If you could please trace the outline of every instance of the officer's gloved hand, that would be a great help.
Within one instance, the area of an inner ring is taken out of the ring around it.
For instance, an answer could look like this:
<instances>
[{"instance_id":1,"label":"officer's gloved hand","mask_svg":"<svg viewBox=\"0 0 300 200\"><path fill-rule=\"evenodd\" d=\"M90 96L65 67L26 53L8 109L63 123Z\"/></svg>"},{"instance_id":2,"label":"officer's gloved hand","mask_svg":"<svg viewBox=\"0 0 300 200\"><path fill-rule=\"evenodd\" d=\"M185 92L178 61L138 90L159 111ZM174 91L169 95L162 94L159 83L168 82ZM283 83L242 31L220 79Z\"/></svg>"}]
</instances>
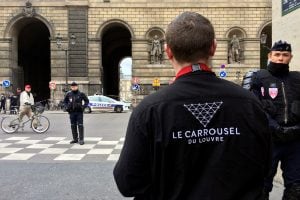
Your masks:
<instances>
[{"instance_id":1,"label":"officer's gloved hand","mask_svg":"<svg viewBox=\"0 0 300 200\"><path fill-rule=\"evenodd\" d=\"M275 134L283 134L284 132L284 128L278 125L279 126L275 127L275 131L274 129Z\"/></svg>"},{"instance_id":2,"label":"officer's gloved hand","mask_svg":"<svg viewBox=\"0 0 300 200\"><path fill-rule=\"evenodd\" d=\"M299 125L295 125L295 126L286 127L282 127L283 133L284 134L292 134L297 133L298 130L299 133L297 134L300 134L300 127Z\"/></svg>"},{"instance_id":3,"label":"officer's gloved hand","mask_svg":"<svg viewBox=\"0 0 300 200\"><path fill-rule=\"evenodd\" d=\"M300 126L298 125L295 126L285 127L278 126L275 131L273 138L275 142L287 142L296 140L300 139Z\"/></svg>"},{"instance_id":4,"label":"officer's gloved hand","mask_svg":"<svg viewBox=\"0 0 300 200\"><path fill-rule=\"evenodd\" d=\"M273 132L272 130L273 134L273 140L276 142L282 142L284 139L283 127L282 127L278 125L279 126L273 127Z\"/></svg>"}]
</instances>

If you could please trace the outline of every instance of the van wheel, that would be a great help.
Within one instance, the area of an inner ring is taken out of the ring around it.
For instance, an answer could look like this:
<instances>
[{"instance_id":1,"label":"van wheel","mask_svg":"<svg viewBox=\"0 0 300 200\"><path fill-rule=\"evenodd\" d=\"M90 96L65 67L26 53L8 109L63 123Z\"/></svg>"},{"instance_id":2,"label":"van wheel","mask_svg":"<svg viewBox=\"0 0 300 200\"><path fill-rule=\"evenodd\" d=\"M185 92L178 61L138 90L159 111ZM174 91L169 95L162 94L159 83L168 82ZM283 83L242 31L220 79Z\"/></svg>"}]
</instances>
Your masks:
<instances>
[{"instance_id":1,"label":"van wheel","mask_svg":"<svg viewBox=\"0 0 300 200\"><path fill-rule=\"evenodd\" d=\"M115 112L120 113L124 110L123 109L121 106L116 106L115 108Z\"/></svg>"},{"instance_id":2,"label":"van wheel","mask_svg":"<svg viewBox=\"0 0 300 200\"><path fill-rule=\"evenodd\" d=\"M85 107L84 109L84 113L91 113L91 108L89 107Z\"/></svg>"}]
</instances>

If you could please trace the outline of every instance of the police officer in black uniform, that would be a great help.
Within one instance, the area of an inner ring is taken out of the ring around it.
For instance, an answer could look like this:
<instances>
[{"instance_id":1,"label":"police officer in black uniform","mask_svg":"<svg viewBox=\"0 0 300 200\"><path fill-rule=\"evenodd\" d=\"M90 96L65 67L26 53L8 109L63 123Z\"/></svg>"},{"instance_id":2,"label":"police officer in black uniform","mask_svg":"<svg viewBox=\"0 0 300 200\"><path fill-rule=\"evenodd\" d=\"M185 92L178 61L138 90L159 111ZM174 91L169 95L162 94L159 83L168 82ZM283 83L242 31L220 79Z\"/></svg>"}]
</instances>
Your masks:
<instances>
[{"instance_id":1,"label":"police officer in black uniform","mask_svg":"<svg viewBox=\"0 0 300 200\"><path fill-rule=\"evenodd\" d=\"M66 105L66 110L69 112L71 124L71 127L73 139L70 143L70 144L77 143L79 142L80 146L84 144L84 135L83 116L83 112L85 107L89 105L89 101L86 95L78 90L78 85L76 82L72 82L71 87L71 91L68 92L65 97L64 102L65 107ZM78 131L79 133L79 141L78 138Z\"/></svg>"},{"instance_id":2,"label":"police officer in black uniform","mask_svg":"<svg viewBox=\"0 0 300 200\"><path fill-rule=\"evenodd\" d=\"M252 90L261 101L268 116L273 138L273 156L272 169L270 175L266 178L265 185L265 191L266 195L265 199L268 199L269 193L272 189L273 178L276 174L279 161L281 162L281 167L283 175L285 189L284 193L283 200L300 200L300 72L289 71L289 64L292 58L292 49L290 44L281 40L274 43L269 54L268 53L269 62L267 69L263 69L255 72L250 72L244 76L243 84L244 88Z\"/></svg>"},{"instance_id":3,"label":"police officer in black uniform","mask_svg":"<svg viewBox=\"0 0 300 200\"><path fill-rule=\"evenodd\" d=\"M114 169L114 177L120 191L124 196L133 197L138 200L262 200L263 194L264 178L267 174L270 161L270 149L271 139L268 129L268 121L260 103L254 95L235 84L217 77L208 65L210 57L214 55L216 48L214 29L209 20L197 13L191 12L183 12L167 27L165 51L176 72L176 79L174 83L146 97L134 110L130 118L123 148L118 161Z\"/></svg>"}]
</instances>

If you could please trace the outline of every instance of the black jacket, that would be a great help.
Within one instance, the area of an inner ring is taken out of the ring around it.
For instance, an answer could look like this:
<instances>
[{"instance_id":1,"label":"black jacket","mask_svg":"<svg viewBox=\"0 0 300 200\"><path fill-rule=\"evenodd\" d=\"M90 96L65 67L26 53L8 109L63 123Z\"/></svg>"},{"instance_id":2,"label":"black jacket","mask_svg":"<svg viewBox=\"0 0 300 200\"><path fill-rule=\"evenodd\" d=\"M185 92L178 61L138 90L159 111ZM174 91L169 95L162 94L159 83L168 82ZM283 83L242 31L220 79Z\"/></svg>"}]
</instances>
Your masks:
<instances>
[{"instance_id":1,"label":"black jacket","mask_svg":"<svg viewBox=\"0 0 300 200\"><path fill-rule=\"evenodd\" d=\"M269 71L264 69L254 73L253 78L252 89L262 102L266 111L279 125L286 126L290 126L298 124L300 122L299 117L292 109L292 105L297 104L297 101L300 102L300 72L290 72L286 74L279 75L273 74ZM272 89L274 93L272 98Z\"/></svg>"},{"instance_id":2,"label":"black jacket","mask_svg":"<svg viewBox=\"0 0 300 200\"><path fill-rule=\"evenodd\" d=\"M290 72L286 71L286 70L282 72L273 70L270 65L267 70L261 70L257 72L253 73L250 87L263 104L264 110L268 113L269 119L269 123L273 133L274 141L280 142L284 142L297 139L298 141L300 138L300 72Z\"/></svg>"},{"instance_id":3,"label":"black jacket","mask_svg":"<svg viewBox=\"0 0 300 200\"><path fill-rule=\"evenodd\" d=\"M217 78L214 73L198 71L180 77L171 85L145 98L133 111L128 126L124 145L119 160L116 164L114 171L115 180L119 189L124 196L134 196L136 200L256 200L263 199L262 195L264 178L267 173L270 161L270 137L268 129L268 121L260 103L254 95L233 83Z\"/></svg>"},{"instance_id":4,"label":"black jacket","mask_svg":"<svg viewBox=\"0 0 300 200\"><path fill-rule=\"evenodd\" d=\"M89 102L89 101L86 95L83 93L79 91L69 91L66 95L64 100L64 104L66 108L66 109L69 113L72 112L83 112L84 108L84 107L88 106Z\"/></svg>"}]
</instances>

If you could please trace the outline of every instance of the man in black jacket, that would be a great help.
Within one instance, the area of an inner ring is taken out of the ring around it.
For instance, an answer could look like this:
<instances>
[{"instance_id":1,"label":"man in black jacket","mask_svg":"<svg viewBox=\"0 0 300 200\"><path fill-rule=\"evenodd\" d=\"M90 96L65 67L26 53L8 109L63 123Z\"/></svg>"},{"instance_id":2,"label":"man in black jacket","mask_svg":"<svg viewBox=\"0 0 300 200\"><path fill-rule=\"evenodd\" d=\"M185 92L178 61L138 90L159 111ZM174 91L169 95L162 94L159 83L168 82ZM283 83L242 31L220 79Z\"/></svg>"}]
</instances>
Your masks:
<instances>
[{"instance_id":1,"label":"man in black jacket","mask_svg":"<svg viewBox=\"0 0 300 200\"><path fill-rule=\"evenodd\" d=\"M289 64L292 58L292 50L291 45L286 42L279 41L274 43L268 56L270 61L266 70L264 69L255 72L249 73L245 77L243 83L245 88L249 89L255 93L262 103L265 110L268 116L273 138L273 159L271 172L266 181L265 185L266 199L268 199L269 193L272 189L273 178L276 174L279 161L281 162L281 168L283 172L283 176L285 188L283 200L289 200L300 199L300 72L289 71Z\"/></svg>"},{"instance_id":2,"label":"man in black jacket","mask_svg":"<svg viewBox=\"0 0 300 200\"><path fill-rule=\"evenodd\" d=\"M214 29L209 20L197 13L191 12L184 12L173 20L168 26L166 34L166 42L165 51L176 72L176 79L173 84L145 98L134 110L129 121L124 145L119 159L114 169L114 177L120 191L124 196L133 197L138 200L258 200L263 198L263 192L264 178L268 171L270 156L270 138L266 116L259 102L254 95L235 84L216 77L208 66L209 58L215 54L216 44Z\"/></svg>"},{"instance_id":3,"label":"man in black jacket","mask_svg":"<svg viewBox=\"0 0 300 200\"><path fill-rule=\"evenodd\" d=\"M85 107L89 105L89 101L85 94L79 91L78 88L78 84L74 81L71 85L71 91L66 94L64 101L64 105L66 106L66 110L68 111L70 115L71 127L73 139L69 144L78 143L78 131L79 133L79 144L82 145L84 144L84 135L83 116L83 112Z\"/></svg>"},{"instance_id":4,"label":"man in black jacket","mask_svg":"<svg viewBox=\"0 0 300 200\"><path fill-rule=\"evenodd\" d=\"M6 98L4 94L2 92L0 99L0 104L1 102L0 109L0 114L1 112L2 108L5 115L6 113Z\"/></svg>"}]
</instances>

